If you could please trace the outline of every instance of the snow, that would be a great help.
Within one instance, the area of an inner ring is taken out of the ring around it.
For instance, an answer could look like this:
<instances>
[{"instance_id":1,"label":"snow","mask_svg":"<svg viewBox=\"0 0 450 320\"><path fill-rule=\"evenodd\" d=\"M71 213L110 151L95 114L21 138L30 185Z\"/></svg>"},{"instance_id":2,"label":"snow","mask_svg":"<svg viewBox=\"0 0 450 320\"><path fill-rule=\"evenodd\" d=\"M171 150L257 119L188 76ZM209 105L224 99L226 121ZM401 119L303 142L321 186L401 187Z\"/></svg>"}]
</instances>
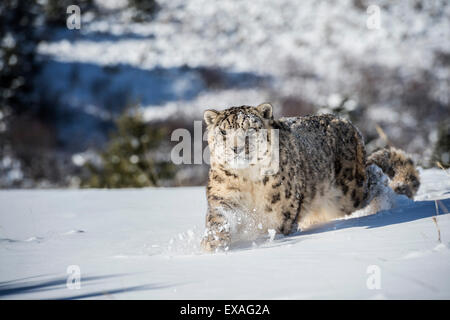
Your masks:
<instances>
[{"instance_id":1,"label":"snow","mask_svg":"<svg viewBox=\"0 0 450 320\"><path fill-rule=\"evenodd\" d=\"M337 299L402 299L407 298L450 299L450 245L448 233L450 229L450 176L441 169L420 170L423 183L414 202L402 202L393 209L366 216L356 216L330 222L286 237L270 232L258 240L237 242L228 251L214 254L203 254L198 247L203 230L206 204L204 187L128 189L122 190L0 190L0 299L64 299L68 298L121 299ZM81 275L81 289L69 289L66 285L68 277L67 269L72 270L78 267ZM373 270L379 270L380 288L368 289Z\"/></svg>"}]
</instances>

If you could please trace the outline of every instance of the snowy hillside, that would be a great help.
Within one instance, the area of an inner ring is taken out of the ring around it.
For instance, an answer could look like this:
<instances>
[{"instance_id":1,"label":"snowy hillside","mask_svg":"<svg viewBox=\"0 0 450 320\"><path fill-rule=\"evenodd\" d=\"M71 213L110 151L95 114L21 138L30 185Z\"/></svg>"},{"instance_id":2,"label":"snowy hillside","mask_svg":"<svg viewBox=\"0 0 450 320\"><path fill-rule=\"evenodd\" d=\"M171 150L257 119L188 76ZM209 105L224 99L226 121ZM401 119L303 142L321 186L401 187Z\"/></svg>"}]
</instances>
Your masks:
<instances>
[{"instance_id":1,"label":"snowy hillside","mask_svg":"<svg viewBox=\"0 0 450 320\"><path fill-rule=\"evenodd\" d=\"M0 191L0 299L88 298L111 299L248 299L354 298L359 299L450 298L450 183L449 176L442 170L422 170L422 185L415 203L373 215L335 221L292 236L259 239L254 243L239 243L226 253L202 254L198 248L206 207L205 191L202 187L169 189L111 190L60 190ZM67 289L68 266L79 266L81 277L81 289ZM380 289L369 289L367 283L373 269L379 270Z\"/></svg>"},{"instance_id":2,"label":"snowy hillside","mask_svg":"<svg viewBox=\"0 0 450 320\"><path fill-rule=\"evenodd\" d=\"M450 167L450 154L446 136L450 136L450 2L445 0L375 0L277 0L246 1L242 0L85 0L80 8L80 29L68 28L67 23L74 17L66 13L68 1L35 0L33 8L22 1L0 1L0 20L6 25L0 35L0 69L7 75L5 85L0 86L0 98L7 99L0 104L0 188L53 188L86 186L92 179L91 163L99 170L105 167L99 155L108 147L117 128L117 120L132 106L141 111L148 127L160 131L165 137L148 158L166 158L172 132L177 129L194 130L194 121L202 121L202 113L209 108L223 109L231 106L256 105L266 101L274 103L274 118L330 112L348 118L361 130L369 153L377 148L391 145L409 152L416 163L425 168L434 167L439 160L444 167ZM206 180L207 167L179 166L174 177L164 177L163 186L202 185ZM154 4L159 9L151 13L139 4ZM136 19L136 14L147 17Z\"/></svg>"},{"instance_id":3,"label":"snowy hillside","mask_svg":"<svg viewBox=\"0 0 450 320\"><path fill-rule=\"evenodd\" d=\"M374 1L380 10L380 28L372 30L367 27L368 7L373 2L349 0L336 2L311 0L303 1L284 0L280 1L261 0L257 1L159 0L162 9L154 20L142 23L131 22L126 0L96 1L104 13L99 17L85 16L80 31L62 30L48 40L40 43L38 51L48 62L38 82L47 96L53 97L69 110L76 110L73 116L78 119L62 125L62 139L69 139L68 143L83 143L82 137L97 138L90 135L98 121L105 121L131 101L140 103L145 108L148 121L162 121L173 118L186 119L201 119L202 112L209 107L221 108L245 104L256 105L266 100L285 107L275 109L276 116L287 113L296 114L316 111L317 107L334 103L345 97L350 98L349 107L363 105L371 110L368 116L379 124L385 124L388 135L409 152L422 154L430 146L428 134L417 138L418 127L432 131L449 102L447 81L449 73L446 63L450 49L449 35L450 7L446 1L422 1L406 0L394 3L384 0ZM416 117L413 113L427 105L427 112ZM81 122L92 129L76 131ZM405 135L414 129L414 141ZM375 127L372 123L366 130L375 133ZM80 135L80 139L72 139L74 132Z\"/></svg>"}]
</instances>

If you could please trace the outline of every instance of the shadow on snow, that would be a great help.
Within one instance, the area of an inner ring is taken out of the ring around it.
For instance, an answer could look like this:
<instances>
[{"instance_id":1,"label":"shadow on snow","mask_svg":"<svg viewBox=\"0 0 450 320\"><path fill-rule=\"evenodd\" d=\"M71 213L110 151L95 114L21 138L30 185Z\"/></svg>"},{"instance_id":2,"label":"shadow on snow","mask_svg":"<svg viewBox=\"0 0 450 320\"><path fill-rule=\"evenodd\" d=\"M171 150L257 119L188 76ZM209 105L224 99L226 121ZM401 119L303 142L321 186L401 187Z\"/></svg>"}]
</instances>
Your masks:
<instances>
[{"instance_id":1,"label":"shadow on snow","mask_svg":"<svg viewBox=\"0 0 450 320\"><path fill-rule=\"evenodd\" d=\"M410 206L401 207L385 211L381 211L375 214L361 217L350 218L345 220L336 220L314 226L304 231L295 232L287 236L279 235L275 236L275 242L270 245L271 247L281 245L288 243L293 243L301 241L304 236L332 231L342 230L347 228L362 227L369 229L404 223L426 218L430 218L436 215L436 205L434 200L432 201L418 201ZM267 237L253 241L240 241L233 244L231 249L238 250L247 250L252 248L253 242L258 245L264 245L267 241ZM450 204L450 199L435 200L440 202L439 211L439 215L449 214ZM442 208L446 208L446 213Z\"/></svg>"},{"instance_id":2,"label":"shadow on snow","mask_svg":"<svg viewBox=\"0 0 450 320\"><path fill-rule=\"evenodd\" d=\"M161 106L167 103L181 101L185 102L193 100L200 94L209 90L237 88L242 89L260 86L271 79L269 77L246 72L237 72L215 67L195 67L184 66L167 68L157 67L146 69L129 64L102 65L86 62L75 62L57 61L47 56L40 56L45 63L36 81L36 94L42 104L50 106L58 133L59 140L65 145L73 145L79 149L85 149L84 141L93 141L100 145L105 139L108 132L112 127L114 117L120 113L128 104L139 104L143 106ZM208 106L197 106L203 108Z\"/></svg>"},{"instance_id":3,"label":"shadow on snow","mask_svg":"<svg viewBox=\"0 0 450 320\"><path fill-rule=\"evenodd\" d=\"M67 282L67 277L63 277L44 280L29 280L44 276L37 276L3 282L0 282L0 299L8 297L8 296L21 295L21 298L28 298L25 295L40 293L56 290L66 290L71 293L80 293L73 295L62 295L51 299L78 299L93 298L103 296L106 298L115 298L111 295L115 294L136 291L142 291L158 289L168 287L167 285L153 284L140 285L93 291L86 289L94 281L104 280L122 276L124 275L116 274L118 275L92 276L81 277L81 284L82 286L80 290L70 290L66 288Z\"/></svg>"}]
</instances>

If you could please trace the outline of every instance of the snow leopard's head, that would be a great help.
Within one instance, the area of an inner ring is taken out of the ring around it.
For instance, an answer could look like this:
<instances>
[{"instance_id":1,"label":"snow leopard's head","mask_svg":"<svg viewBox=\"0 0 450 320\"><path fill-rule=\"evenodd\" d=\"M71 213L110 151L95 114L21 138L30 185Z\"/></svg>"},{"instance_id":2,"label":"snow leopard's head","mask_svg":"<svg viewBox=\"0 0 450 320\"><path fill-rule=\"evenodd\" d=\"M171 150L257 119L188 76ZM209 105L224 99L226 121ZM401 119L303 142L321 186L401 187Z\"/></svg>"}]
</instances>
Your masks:
<instances>
[{"instance_id":1,"label":"snow leopard's head","mask_svg":"<svg viewBox=\"0 0 450 320\"><path fill-rule=\"evenodd\" d=\"M271 151L274 144L274 134L271 125L273 118L272 105L268 103L263 103L256 107L248 106L232 107L222 111L208 110L204 111L204 118L207 125L211 165L213 166L218 164L231 169L245 169L251 167L257 167L263 165L267 166L267 161L270 161Z\"/></svg>"}]
</instances>

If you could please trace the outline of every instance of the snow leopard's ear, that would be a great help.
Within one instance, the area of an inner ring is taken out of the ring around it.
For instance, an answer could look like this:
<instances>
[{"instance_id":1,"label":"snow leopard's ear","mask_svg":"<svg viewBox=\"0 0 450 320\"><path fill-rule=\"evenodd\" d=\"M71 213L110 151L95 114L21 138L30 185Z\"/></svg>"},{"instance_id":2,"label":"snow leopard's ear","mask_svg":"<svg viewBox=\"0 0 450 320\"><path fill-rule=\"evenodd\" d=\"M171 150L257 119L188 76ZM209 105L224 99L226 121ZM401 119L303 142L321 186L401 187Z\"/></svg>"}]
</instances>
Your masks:
<instances>
[{"instance_id":1,"label":"snow leopard's ear","mask_svg":"<svg viewBox=\"0 0 450 320\"><path fill-rule=\"evenodd\" d=\"M209 109L204 112L204 119L208 127L214 123L214 121L219 113L218 111L211 109Z\"/></svg>"},{"instance_id":2,"label":"snow leopard's ear","mask_svg":"<svg viewBox=\"0 0 450 320\"><path fill-rule=\"evenodd\" d=\"M262 103L256 107L261 116L266 119L270 119L269 120L273 119L273 108L271 104L269 103Z\"/></svg>"}]
</instances>

